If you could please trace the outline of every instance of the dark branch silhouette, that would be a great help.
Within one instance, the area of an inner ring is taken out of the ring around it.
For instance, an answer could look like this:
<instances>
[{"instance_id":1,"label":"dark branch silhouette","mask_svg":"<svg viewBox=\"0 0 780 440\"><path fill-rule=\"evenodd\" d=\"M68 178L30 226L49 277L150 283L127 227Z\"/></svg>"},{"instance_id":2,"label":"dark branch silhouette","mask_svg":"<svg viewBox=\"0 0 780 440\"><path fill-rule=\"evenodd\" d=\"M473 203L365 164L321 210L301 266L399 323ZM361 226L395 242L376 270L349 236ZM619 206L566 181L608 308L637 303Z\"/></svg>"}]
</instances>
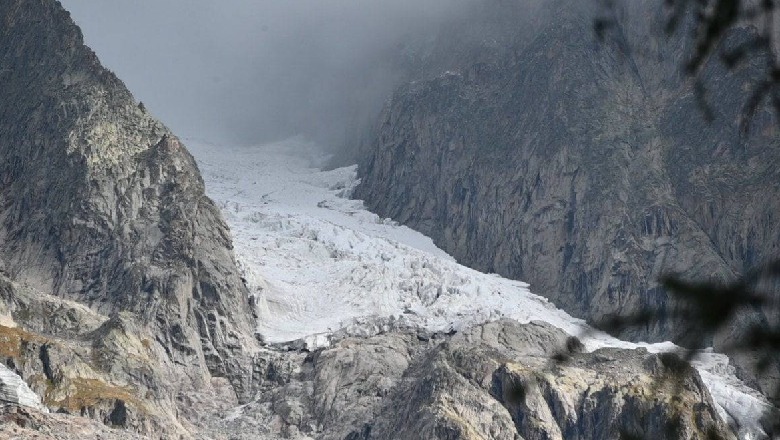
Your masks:
<instances>
[{"instance_id":1,"label":"dark branch silhouette","mask_svg":"<svg viewBox=\"0 0 780 440\"><path fill-rule=\"evenodd\" d=\"M694 48L681 68L685 74L694 80L694 93L705 118L711 121L713 114L706 99L707 89L702 73L705 66L715 57L728 69L733 71L757 56L764 61L762 79L747 92L742 112L741 131L748 132L752 118L760 108L767 104L772 107L780 124L780 64L777 37L780 23L775 13L780 4L780 0L665 0L658 2L665 15L664 31L667 36L693 39ZM615 10L620 0L597 0L602 12L593 22L594 33L601 42L617 24ZM756 33L749 39L734 46L722 45L729 32L739 27L751 27Z\"/></svg>"}]
</instances>

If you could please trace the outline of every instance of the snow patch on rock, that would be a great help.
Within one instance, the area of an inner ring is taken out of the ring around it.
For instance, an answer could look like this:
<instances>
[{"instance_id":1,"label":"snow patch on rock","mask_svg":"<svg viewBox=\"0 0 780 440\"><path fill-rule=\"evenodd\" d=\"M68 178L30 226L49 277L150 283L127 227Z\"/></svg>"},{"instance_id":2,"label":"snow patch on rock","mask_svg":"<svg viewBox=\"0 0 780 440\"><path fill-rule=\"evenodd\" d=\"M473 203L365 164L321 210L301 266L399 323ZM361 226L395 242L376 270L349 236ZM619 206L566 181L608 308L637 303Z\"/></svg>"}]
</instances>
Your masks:
<instances>
[{"instance_id":1,"label":"snow patch on rock","mask_svg":"<svg viewBox=\"0 0 780 440\"><path fill-rule=\"evenodd\" d=\"M0 403L9 403L34 408L40 411L47 412L46 408L42 405L40 397L34 392L28 386L20 376L2 364L0 364Z\"/></svg>"}]
</instances>

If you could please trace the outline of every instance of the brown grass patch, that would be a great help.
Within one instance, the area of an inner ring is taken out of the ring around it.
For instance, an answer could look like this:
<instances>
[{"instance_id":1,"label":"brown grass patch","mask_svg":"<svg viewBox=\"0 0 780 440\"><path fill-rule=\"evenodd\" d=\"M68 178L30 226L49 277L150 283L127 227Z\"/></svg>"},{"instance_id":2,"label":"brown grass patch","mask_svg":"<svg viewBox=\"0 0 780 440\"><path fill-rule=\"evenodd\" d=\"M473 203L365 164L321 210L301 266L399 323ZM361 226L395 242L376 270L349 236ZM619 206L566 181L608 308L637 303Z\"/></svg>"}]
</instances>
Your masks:
<instances>
[{"instance_id":1,"label":"brown grass patch","mask_svg":"<svg viewBox=\"0 0 780 440\"><path fill-rule=\"evenodd\" d=\"M94 379L75 378L71 380L71 384L75 388L75 392L70 393L67 397L60 401L52 402L46 402L48 406L57 406L65 409L71 412L78 412L83 408L87 408L95 406L102 402L108 402L112 403L116 400L121 400L142 410L143 406L133 392L133 388L113 385Z\"/></svg>"},{"instance_id":2,"label":"brown grass patch","mask_svg":"<svg viewBox=\"0 0 780 440\"><path fill-rule=\"evenodd\" d=\"M39 335L29 332L17 327L6 327L0 325L0 356L12 358L18 360L20 359L23 345L32 342L42 344L47 342L47 339Z\"/></svg>"}]
</instances>

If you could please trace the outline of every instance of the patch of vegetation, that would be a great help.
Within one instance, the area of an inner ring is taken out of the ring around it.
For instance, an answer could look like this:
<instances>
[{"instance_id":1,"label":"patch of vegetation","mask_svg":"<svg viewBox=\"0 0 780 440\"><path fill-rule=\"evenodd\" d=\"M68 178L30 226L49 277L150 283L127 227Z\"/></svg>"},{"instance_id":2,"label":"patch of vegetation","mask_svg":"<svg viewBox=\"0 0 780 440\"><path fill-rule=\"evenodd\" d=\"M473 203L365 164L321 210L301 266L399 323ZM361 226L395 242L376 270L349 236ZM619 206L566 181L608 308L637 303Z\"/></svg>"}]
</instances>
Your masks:
<instances>
[{"instance_id":1,"label":"patch of vegetation","mask_svg":"<svg viewBox=\"0 0 780 440\"><path fill-rule=\"evenodd\" d=\"M0 356L7 358L11 358L15 360L22 360L21 357L24 346L30 343L44 344L48 340L40 335L34 334L17 327L8 327L0 325Z\"/></svg>"},{"instance_id":2,"label":"patch of vegetation","mask_svg":"<svg viewBox=\"0 0 780 440\"><path fill-rule=\"evenodd\" d=\"M107 403L113 406L114 402L118 400L122 401L129 405L145 411L144 406L135 394L131 387L114 385L95 379L74 378L69 381L69 385L70 391L64 399L54 401L49 392L44 399L44 403L48 406L55 407L59 407L73 413L77 413L86 408L94 407L102 403Z\"/></svg>"}]
</instances>

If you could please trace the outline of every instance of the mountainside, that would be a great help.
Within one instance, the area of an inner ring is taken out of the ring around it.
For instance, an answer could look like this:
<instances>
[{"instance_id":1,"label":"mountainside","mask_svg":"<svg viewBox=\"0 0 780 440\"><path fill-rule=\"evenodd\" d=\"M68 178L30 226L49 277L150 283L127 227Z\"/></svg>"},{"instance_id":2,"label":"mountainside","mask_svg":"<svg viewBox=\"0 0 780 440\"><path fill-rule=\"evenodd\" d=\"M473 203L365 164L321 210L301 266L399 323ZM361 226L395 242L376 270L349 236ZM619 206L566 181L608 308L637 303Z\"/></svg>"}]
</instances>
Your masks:
<instances>
[{"instance_id":1,"label":"mountainside","mask_svg":"<svg viewBox=\"0 0 780 440\"><path fill-rule=\"evenodd\" d=\"M464 268L416 231L380 219L348 196L356 181L354 167L324 173L311 167L325 163L305 148L208 149L200 151L219 207L207 197L199 168L183 144L137 102L117 77L102 67L65 10L55 0L0 0L0 339L0 438L80 439L85 438L247 438L340 439L615 438L618 430L653 437L705 439L713 428L729 438L759 434L758 415L766 406L762 398L739 381L725 356L706 352L693 369L657 353L671 344L638 346L595 331L528 291L526 284ZM675 384L655 381L671 368L677 372ZM551 361L562 349L569 357L567 362ZM220 207L235 231L229 231Z\"/></svg>"},{"instance_id":2,"label":"mountainside","mask_svg":"<svg viewBox=\"0 0 780 440\"><path fill-rule=\"evenodd\" d=\"M499 37L471 40L470 45L487 47L480 57L465 54L439 75L415 81L398 90L387 104L359 170L362 183L355 192L371 210L421 231L461 262L480 270L530 282L532 289L578 317L596 321L610 314L630 315L647 306L668 310L673 306L657 281L661 274L677 273L694 280L729 279L780 254L780 147L772 113L759 109L748 132L741 131L743 100L763 73L763 60L757 58L729 73L714 59L703 71L714 119L708 123L694 94L694 86L678 71L690 50L683 36L665 37L657 2L631 2L618 12L615 27L600 44L593 33L594 11L579 2L550 2L551 9L530 38L520 29L506 31ZM652 326L623 334L636 340L675 340L687 331L661 319ZM432 53L452 53L447 32L428 50ZM730 35L726 44L735 46L751 37L751 29L741 29ZM524 2L492 2L496 8L517 8Z\"/></svg>"},{"instance_id":3,"label":"mountainside","mask_svg":"<svg viewBox=\"0 0 780 440\"><path fill-rule=\"evenodd\" d=\"M173 135L138 104L119 79L100 65L94 53L84 45L81 33L58 2L45 0L1 0L0 5L0 153L0 278L6 309L16 323L39 334L27 338L9 327L3 329L23 342L21 353L17 346L2 347L8 363L25 372L25 379L41 376L42 383L34 387L49 405L69 396L81 379L97 381L82 387L96 407L122 400L142 419L145 405L131 405L145 390L156 395L169 417L176 413L170 402L181 388L206 386L211 375L229 377L240 395L247 397L248 348L252 348L252 318L245 291L232 255L230 234L215 205L204 195L204 186L193 158ZM60 347L56 339L77 336L81 340L77 347ZM116 399L126 387L139 388L125 399ZM129 361L127 350L138 350L136 362ZM85 365L77 368L69 358L81 358ZM41 353L27 353L31 346L40 346ZM159 421L158 429L172 423ZM70 300L89 307L71 305Z\"/></svg>"}]
</instances>

